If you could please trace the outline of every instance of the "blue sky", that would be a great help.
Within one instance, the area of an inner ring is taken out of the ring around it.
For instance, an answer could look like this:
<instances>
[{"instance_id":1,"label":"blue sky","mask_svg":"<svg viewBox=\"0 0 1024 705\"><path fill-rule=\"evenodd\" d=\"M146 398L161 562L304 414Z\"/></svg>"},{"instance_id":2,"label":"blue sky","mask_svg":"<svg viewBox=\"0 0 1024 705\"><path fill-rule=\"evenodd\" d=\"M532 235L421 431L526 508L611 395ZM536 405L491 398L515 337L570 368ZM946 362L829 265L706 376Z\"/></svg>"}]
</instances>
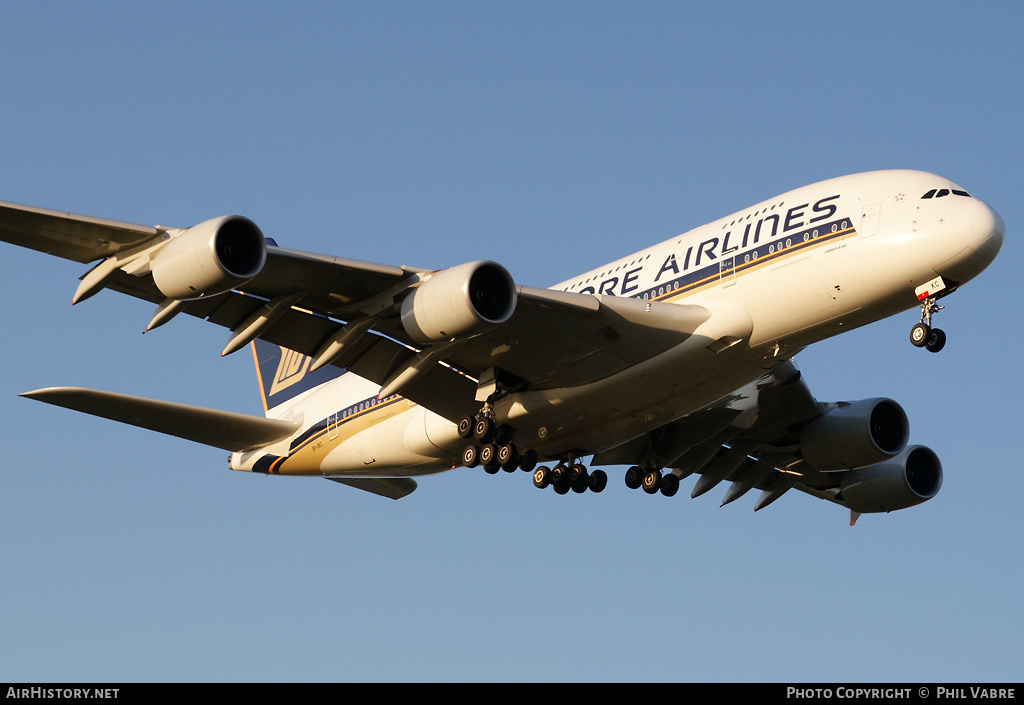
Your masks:
<instances>
[{"instance_id":1,"label":"blue sky","mask_svg":"<svg viewBox=\"0 0 1024 705\"><path fill-rule=\"evenodd\" d=\"M223 452L28 401L16 394L43 386L72 384L259 414L255 376L247 353L220 358L227 331L184 319L142 336L152 306L107 292L71 309L81 266L11 246L0 246L0 344L7 371L0 379L5 464L0 476L0 680L12 681L579 681L1019 681L1022 667L1020 407L1018 295L1022 175L1021 6L1017 3L300 3L8 3L0 29L0 199L141 223L186 226L227 212L247 215L282 246L375 261L437 268L484 257L503 263L520 284L548 285L797 186L837 175L880 168L918 168L946 175L997 208L1008 226L1003 252L989 270L947 300L938 320L950 339L940 356L914 349L907 339L914 311L806 349L796 360L819 400L894 397L911 417L911 441L932 446L946 468L942 493L925 505L894 514L864 516L852 530L844 509L794 492L755 515L751 496L719 509L720 491L690 500L691 479L672 500L625 490L617 471L602 495L538 492L525 476L460 470L423 480L414 495L395 503L322 481L228 472Z\"/></svg>"}]
</instances>

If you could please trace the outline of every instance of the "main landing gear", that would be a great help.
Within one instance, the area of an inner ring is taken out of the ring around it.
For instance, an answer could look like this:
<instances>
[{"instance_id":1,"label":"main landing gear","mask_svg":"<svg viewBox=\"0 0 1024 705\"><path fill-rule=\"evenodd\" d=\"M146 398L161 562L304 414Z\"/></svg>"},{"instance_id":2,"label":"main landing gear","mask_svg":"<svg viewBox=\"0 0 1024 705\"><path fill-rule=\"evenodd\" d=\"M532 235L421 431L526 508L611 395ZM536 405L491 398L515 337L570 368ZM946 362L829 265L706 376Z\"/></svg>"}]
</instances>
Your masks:
<instances>
[{"instance_id":1,"label":"main landing gear","mask_svg":"<svg viewBox=\"0 0 1024 705\"><path fill-rule=\"evenodd\" d=\"M917 347L923 347L931 352L936 353L942 350L946 342L946 335L941 329L931 328L931 319L933 314L944 308L938 305L934 297L930 297L922 301L920 322L913 327L910 334L910 342Z\"/></svg>"},{"instance_id":2,"label":"main landing gear","mask_svg":"<svg viewBox=\"0 0 1024 705\"><path fill-rule=\"evenodd\" d=\"M481 464L487 473L494 474L501 470L513 473L517 468L526 472L533 471L537 461L536 451L530 450L520 453L512 441L514 432L511 427L505 424L498 426L490 416L482 416L476 417L466 416L459 420L458 433L461 438L476 441L466 446L462 454L462 461L465 466L471 468Z\"/></svg>"},{"instance_id":3,"label":"main landing gear","mask_svg":"<svg viewBox=\"0 0 1024 705\"><path fill-rule=\"evenodd\" d=\"M466 416L459 420L458 433L461 438L472 441L465 448L462 455L463 466L471 468L481 465L488 474L496 474L500 469L512 473L517 469L533 473L534 486L543 489L551 485L558 494L567 494L570 490L580 494L587 491L600 492L607 486L607 474L601 470L589 472L583 464L576 462L575 454L568 454L553 468L542 466L535 469L538 458L536 451L530 449L520 452L513 442L514 430L506 424L497 425L489 415L483 413L476 417Z\"/></svg>"},{"instance_id":4,"label":"main landing gear","mask_svg":"<svg viewBox=\"0 0 1024 705\"><path fill-rule=\"evenodd\" d=\"M574 455L570 454L552 468L542 466L536 469L533 474L534 485L540 489L544 489L551 485L557 494L566 494L571 490L576 493L583 493L589 490L599 494L607 485L607 474L601 470L588 471L586 467L575 461Z\"/></svg>"},{"instance_id":5,"label":"main landing gear","mask_svg":"<svg viewBox=\"0 0 1024 705\"><path fill-rule=\"evenodd\" d=\"M679 477L672 473L663 475L659 470L651 468L644 469L638 466L632 466L627 471L625 477L625 483L628 488L633 489L643 488L647 494L655 494L659 492L666 497L672 497L677 493L680 483Z\"/></svg>"}]
</instances>

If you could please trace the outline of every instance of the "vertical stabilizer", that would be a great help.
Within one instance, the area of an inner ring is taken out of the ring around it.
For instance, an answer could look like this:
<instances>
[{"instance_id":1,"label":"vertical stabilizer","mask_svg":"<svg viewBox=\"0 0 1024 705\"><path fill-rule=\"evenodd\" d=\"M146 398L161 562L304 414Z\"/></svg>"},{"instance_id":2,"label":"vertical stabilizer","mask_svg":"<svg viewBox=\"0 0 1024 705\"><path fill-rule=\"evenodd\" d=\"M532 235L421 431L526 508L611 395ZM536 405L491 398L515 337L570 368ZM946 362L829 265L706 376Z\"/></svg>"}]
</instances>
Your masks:
<instances>
[{"instance_id":1,"label":"vertical stabilizer","mask_svg":"<svg viewBox=\"0 0 1024 705\"><path fill-rule=\"evenodd\" d=\"M272 418L276 417L274 410L300 394L339 377L347 370L330 365L325 366L313 372L308 371L313 358L258 338L251 343L263 405L266 415Z\"/></svg>"}]
</instances>

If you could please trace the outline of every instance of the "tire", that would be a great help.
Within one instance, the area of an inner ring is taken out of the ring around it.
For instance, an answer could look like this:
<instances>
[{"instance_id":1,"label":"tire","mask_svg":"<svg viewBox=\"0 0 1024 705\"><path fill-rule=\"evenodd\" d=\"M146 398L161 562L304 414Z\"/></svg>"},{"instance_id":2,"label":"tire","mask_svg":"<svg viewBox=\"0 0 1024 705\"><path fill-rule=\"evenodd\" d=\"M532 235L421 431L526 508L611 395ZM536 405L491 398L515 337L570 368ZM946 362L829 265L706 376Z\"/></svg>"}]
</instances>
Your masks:
<instances>
[{"instance_id":1,"label":"tire","mask_svg":"<svg viewBox=\"0 0 1024 705\"><path fill-rule=\"evenodd\" d=\"M925 345L925 347L929 352L936 353L942 350L946 342L946 334L940 329L932 329Z\"/></svg>"},{"instance_id":2,"label":"tire","mask_svg":"<svg viewBox=\"0 0 1024 705\"><path fill-rule=\"evenodd\" d=\"M675 475L671 473L663 476L660 490L662 494L667 497L673 497L677 492L680 485L680 479Z\"/></svg>"},{"instance_id":3,"label":"tire","mask_svg":"<svg viewBox=\"0 0 1024 705\"><path fill-rule=\"evenodd\" d=\"M512 442L514 434L514 429L507 424L503 424L496 428L493 440L498 446L508 445Z\"/></svg>"},{"instance_id":4,"label":"tire","mask_svg":"<svg viewBox=\"0 0 1024 705\"><path fill-rule=\"evenodd\" d=\"M580 494L586 492L589 486L590 476L584 465L579 464L575 464L572 468L569 475L570 479L570 486L573 491Z\"/></svg>"},{"instance_id":5,"label":"tire","mask_svg":"<svg viewBox=\"0 0 1024 705\"><path fill-rule=\"evenodd\" d=\"M607 474L601 470L595 470L590 473L589 489L595 493L600 493L607 485Z\"/></svg>"},{"instance_id":6,"label":"tire","mask_svg":"<svg viewBox=\"0 0 1024 705\"><path fill-rule=\"evenodd\" d=\"M529 472L533 471L538 460L537 452L531 449L522 453L519 465L520 469L525 472Z\"/></svg>"},{"instance_id":7,"label":"tire","mask_svg":"<svg viewBox=\"0 0 1024 705\"><path fill-rule=\"evenodd\" d=\"M479 463L479 450L477 446L471 444L465 448L462 454L462 461L464 466L468 468L475 468Z\"/></svg>"},{"instance_id":8,"label":"tire","mask_svg":"<svg viewBox=\"0 0 1024 705\"><path fill-rule=\"evenodd\" d=\"M533 484L539 489L546 489L551 483L551 470L545 466L541 466L534 471L533 476Z\"/></svg>"},{"instance_id":9,"label":"tire","mask_svg":"<svg viewBox=\"0 0 1024 705\"><path fill-rule=\"evenodd\" d=\"M630 489L637 489L641 486L643 474L641 470L638 466L632 466L627 471L625 475L625 484Z\"/></svg>"},{"instance_id":10,"label":"tire","mask_svg":"<svg viewBox=\"0 0 1024 705\"><path fill-rule=\"evenodd\" d=\"M486 444L480 448L480 463L488 474L495 474L500 468L497 459L497 448L492 444Z\"/></svg>"},{"instance_id":11,"label":"tire","mask_svg":"<svg viewBox=\"0 0 1024 705\"><path fill-rule=\"evenodd\" d=\"M476 421L474 427L473 434L477 441L482 444L489 443L493 437L495 429L493 421L489 418L483 417Z\"/></svg>"},{"instance_id":12,"label":"tire","mask_svg":"<svg viewBox=\"0 0 1024 705\"><path fill-rule=\"evenodd\" d=\"M519 454L512 443L506 445L502 445L497 448L497 461L501 468L507 472L514 472L517 468L520 458Z\"/></svg>"},{"instance_id":13,"label":"tire","mask_svg":"<svg viewBox=\"0 0 1024 705\"><path fill-rule=\"evenodd\" d=\"M927 344L931 330L929 326L923 323L917 323L912 329L910 335L910 340L913 345L917 347L923 347Z\"/></svg>"},{"instance_id":14,"label":"tire","mask_svg":"<svg viewBox=\"0 0 1024 705\"><path fill-rule=\"evenodd\" d=\"M459 421L457 425L458 436L463 439L468 439L473 436L473 432L475 424L473 417L469 416L463 416Z\"/></svg>"},{"instance_id":15,"label":"tire","mask_svg":"<svg viewBox=\"0 0 1024 705\"><path fill-rule=\"evenodd\" d=\"M662 477L660 472L656 470L652 470L644 473L642 480L642 486L645 492L649 494L654 494L660 489L662 482Z\"/></svg>"}]
</instances>

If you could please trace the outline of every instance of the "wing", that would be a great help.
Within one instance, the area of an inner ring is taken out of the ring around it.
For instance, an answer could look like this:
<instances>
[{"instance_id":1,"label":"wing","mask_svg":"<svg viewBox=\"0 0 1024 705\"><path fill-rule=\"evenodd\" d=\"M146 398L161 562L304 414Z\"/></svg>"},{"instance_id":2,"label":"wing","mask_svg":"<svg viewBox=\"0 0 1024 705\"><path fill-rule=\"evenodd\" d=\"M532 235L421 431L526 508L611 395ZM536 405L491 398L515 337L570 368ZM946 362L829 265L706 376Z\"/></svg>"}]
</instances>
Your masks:
<instances>
[{"instance_id":1,"label":"wing","mask_svg":"<svg viewBox=\"0 0 1024 705\"><path fill-rule=\"evenodd\" d=\"M815 400L794 363L787 360L745 387L699 411L594 457L593 464L629 464L653 468L669 468L678 480L699 473L691 494L695 498L728 481L721 505L731 503L753 489L762 490L754 506L756 512L794 488L851 509L851 525L861 513L890 511L916 505L934 496L941 486L942 470L936 454L923 446L906 446L908 426L904 412L889 399L870 399L853 402L823 403Z\"/></svg>"},{"instance_id":2,"label":"wing","mask_svg":"<svg viewBox=\"0 0 1024 705\"><path fill-rule=\"evenodd\" d=\"M82 388L62 387L37 390L20 395L36 400L167 434L230 451L244 451L262 447L286 439L297 430L299 423L253 416Z\"/></svg>"},{"instance_id":3,"label":"wing","mask_svg":"<svg viewBox=\"0 0 1024 705\"><path fill-rule=\"evenodd\" d=\"M383 394L397 393L453 421L480 408L480 403L499 386L509 389L542 389L578 385L610 375L669 350L690 336L711 315L705 308L515 286L504 270L492 263L470 263L438 272L317 255L277 247L246 220L231 215L186 229L141 226L0 202L0 239L80 262L98 262L82 278L72 302L82 301L105 287L158 305L146 330L157 327L182 312L232 330L223 355L237 350L257 336L314 358L314 367L332 363L381 385ZM477 297L492 296L512 304L483 316L463 294L482 280L486 287ZM259 240L260 254L230 259ZM220 276L226 272L214 285L208 271Z\"/></svg>"}]
</instances>

